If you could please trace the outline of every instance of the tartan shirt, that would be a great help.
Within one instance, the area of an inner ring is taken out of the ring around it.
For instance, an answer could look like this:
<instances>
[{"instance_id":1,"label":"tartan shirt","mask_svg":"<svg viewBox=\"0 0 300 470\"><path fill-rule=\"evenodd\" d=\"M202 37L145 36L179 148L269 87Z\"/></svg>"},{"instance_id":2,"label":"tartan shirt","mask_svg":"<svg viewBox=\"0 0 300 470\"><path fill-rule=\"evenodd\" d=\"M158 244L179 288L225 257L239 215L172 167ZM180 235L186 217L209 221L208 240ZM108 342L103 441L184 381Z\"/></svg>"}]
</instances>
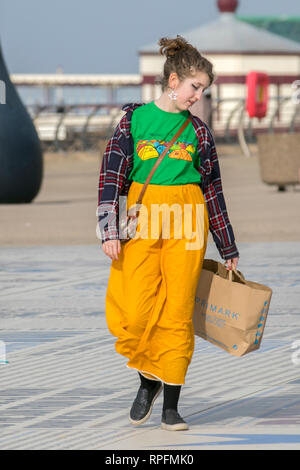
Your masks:
<instances>
[{"instance_id":1,"label":"tartan shirt","mask_svg":"<svg viewBox=\"0 0 300 470\"><path fill-rule=\"evenodd\" d=\"M97 214L98 218L98 228L100 232L102 243L119 238L118 226L119 222L118 212L119 208L119 196L127 196L131 182L128 178L133 166L134 143L131 133L131 118L133 111L144 103L128 103L121 109L125 112L108 143L104 153L99 177ZM201 175L201 181L200 186L206 202L209 219L209 228L221 257L226 260L239 256L232 227L228 217L222 186L218 158L213 137L208 127L201 119L192 114L192 123L194 127L198 142L197 150L200 156L200 165L197 169Z\"/></svg>"}]
</instances>

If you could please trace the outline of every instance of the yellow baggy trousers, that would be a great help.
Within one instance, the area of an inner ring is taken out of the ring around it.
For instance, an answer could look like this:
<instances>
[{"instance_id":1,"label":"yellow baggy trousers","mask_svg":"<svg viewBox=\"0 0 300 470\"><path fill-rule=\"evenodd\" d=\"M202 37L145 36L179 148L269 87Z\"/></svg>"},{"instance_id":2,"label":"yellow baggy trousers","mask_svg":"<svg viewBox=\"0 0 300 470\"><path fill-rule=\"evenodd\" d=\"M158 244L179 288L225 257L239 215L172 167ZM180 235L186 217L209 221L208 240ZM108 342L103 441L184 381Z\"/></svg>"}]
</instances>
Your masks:
<instances>
[{"instance_id":1,"label":"yellow baggy trousers","mask_svg":"<svg viewBox=\"0 0 300 470\"><path fill-rule=\"evenodd\" d=\"M149 184L145 193L136 237L121 245L121 252L118 260L112 261L106 296L106 316L108 327L111 333L118 338L115 345L116 351L129 359L128 366L139 371L149 378L158 379L168 384L184 385L186 372L191 360L194 348L193 314L196 290L206 249L209 223L205 200L199 185L191 184L166 186ZM127 209L135 204L143 185L133 181L128 192Z\"/></svg>"}]
</instances>

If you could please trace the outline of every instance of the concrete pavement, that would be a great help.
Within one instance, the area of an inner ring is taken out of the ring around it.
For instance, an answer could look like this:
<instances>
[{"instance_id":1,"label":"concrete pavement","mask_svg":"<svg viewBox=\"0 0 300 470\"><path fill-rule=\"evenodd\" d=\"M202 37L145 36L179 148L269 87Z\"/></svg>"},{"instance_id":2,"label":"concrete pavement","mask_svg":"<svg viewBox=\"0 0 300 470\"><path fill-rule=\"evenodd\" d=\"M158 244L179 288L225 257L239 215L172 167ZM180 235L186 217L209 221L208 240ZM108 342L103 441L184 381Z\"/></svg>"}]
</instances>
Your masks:
<instances>
[{"instance_id":1,"label":"concrete pavement","mask_svg":"<svg viewBox=\"0 0 300 470\"><path fill-rule=\"evenodd\" d=\"M107 331L104 312L105 292L111 263L95 240L95 186L97 182L99 161L93 157L68 159L64 156L46 162L46 172L42 190L35 202L29 205L0 205L1 230L0 237L0 340L5 348L7 364L0 364L1 389L0 398L0 449L70 449L135 450L270 449L300 449L300 244L298 211L300 194L298 190L279 193L259 181L257 160L247 160L237 155L225 155L221 162L224 188L241 255L239 268L247 279L267 284L274 290L261 349L238 359L197 337L193 359L182 392L179 409L190 425L190 430L185 432L169 432L160 430L162 396L155 404L151 418L145 425L134 429L128 421L128 413L138 386L137 374L126 367L126 360L114 351L114 339ZM220 260L217 250L210 240L206 257Z\"/></svg>"},{"instance_id":2,"label":"concrete pavement","mask_svg":"<svg viewBox=\"0 0 300 470\"><path fill-rule=\"evenodd\" d=\"M138 385L136 373L126 367L126 360L114 352L114 339L107 331L104 313L105 290L110 264L96 245L26 247L7 247L1 249L1 320L0 339L6 344L6 358L10 363L0 365L1 386L0 405L0 449L7 449L224 449L300 449L300 353L300 344L294 350L291 345L300 340L300 294L299 283L300 243L241 244L243 259L240 268L246 277L271 286L274 292L261 349L241 358L235 358L197 337L195 351L180 401L180 411L190 425L190 431L174 433L160 430L161 397L157 400L150 420L139 428L131 427L127 416ZM209 245L206 257L217 257L214 245Z\"/></svg>"}]
</instances>

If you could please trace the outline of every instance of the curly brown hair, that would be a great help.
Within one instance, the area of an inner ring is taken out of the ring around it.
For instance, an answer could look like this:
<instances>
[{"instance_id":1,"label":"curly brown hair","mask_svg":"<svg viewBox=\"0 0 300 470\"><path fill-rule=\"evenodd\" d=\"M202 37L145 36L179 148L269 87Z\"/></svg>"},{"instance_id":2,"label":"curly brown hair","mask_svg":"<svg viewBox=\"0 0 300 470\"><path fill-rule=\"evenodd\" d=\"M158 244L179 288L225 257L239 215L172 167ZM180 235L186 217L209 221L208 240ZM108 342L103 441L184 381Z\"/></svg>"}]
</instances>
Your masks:
<instances>
[{"instance_id":1,"label":"curly brown hair","mask_svg":"<svg viewBox=\"0 0 300 470\"><path fill-rule=\"evenodd\" d=\"M166 56L166 59L163 70L163 76L159 81L164 91L168 86L168 82L170 74L176 72L180 81L193 75L197 71L205 72L208 76L210 81L209 86L213 83L215 76L213 72L213 66L211 62L201 55L201 53L185 39L178 34L176 38L168 38L164 37L159 40L158 43L160 47L160 54Z\"/></svg>"}]
</instances>

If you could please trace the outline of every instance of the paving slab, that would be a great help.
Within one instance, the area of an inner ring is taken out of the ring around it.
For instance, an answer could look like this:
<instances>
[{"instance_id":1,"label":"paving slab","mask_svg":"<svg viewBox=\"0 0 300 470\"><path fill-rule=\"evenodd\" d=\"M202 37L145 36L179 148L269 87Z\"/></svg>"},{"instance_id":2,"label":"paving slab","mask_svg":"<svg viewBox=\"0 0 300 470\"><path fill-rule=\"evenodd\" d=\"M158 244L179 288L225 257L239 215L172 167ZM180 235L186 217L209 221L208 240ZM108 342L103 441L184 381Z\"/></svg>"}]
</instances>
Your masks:
<instances>
[{"instance_id":1,"label":"paving slab","mask_svg":"<svg viewBox=\"0 0 300 470\"><path fill-rule=\"evenodd\" d=\"M300 241L239 243L241 257L239 267L247 279L267 284L274 290L261 349L240 358L235 357L196 337L195 353L182 392L179 409L191 427L186 432L171 432L160 430L162 396L155 404L151 418L141 427L132 427L128 420L128 413L138 386L138 375L126 366L127 360L114 351L115 339L108 332L105 320L105 295L111 262L96 244L67 245L9 246L0 248L0 340L5 348L7 363L0 364L0 449L59 449L146 450L285 449L300 449ZM206 257L220 260L214 244L209 244Z\"/></svg>"}]
</instances>

